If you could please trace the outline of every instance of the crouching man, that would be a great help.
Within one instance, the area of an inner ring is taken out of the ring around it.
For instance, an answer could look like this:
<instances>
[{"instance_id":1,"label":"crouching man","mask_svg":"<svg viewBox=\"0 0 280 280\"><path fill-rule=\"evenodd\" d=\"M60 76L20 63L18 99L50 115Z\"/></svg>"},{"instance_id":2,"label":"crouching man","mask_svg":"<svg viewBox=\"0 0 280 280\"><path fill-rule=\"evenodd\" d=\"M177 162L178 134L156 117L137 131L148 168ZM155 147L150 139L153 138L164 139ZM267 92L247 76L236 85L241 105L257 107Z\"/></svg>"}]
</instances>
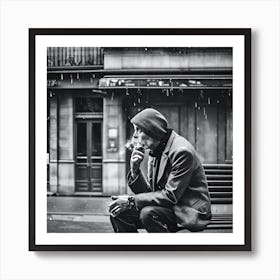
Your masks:
<instances>
[{"instance_id":1,"label":"crouching man","mask_svg":"<svg viewBox=\"0 0 280 280\"><path fill-rule=\"evenodd\" d=\"M205 173L198 155L191 144L184 138L169 128L166 118L159 112L153 109L149 108L140 112L131 119L135 131L133 137L138 144L133 150L130 161L130 171L128 175L128 185L135 194L131 196L127 195L115 196L109 207L111 223L115 232L137 232L137 228L143 228L150 232L176 232L183 227L191 231L202 231L209 224L211 217L211 211L210 198ZM149 155L147 181L140 170L140 165L144 157L144 150L149 149Z\"/></svg>"}]
</instances>

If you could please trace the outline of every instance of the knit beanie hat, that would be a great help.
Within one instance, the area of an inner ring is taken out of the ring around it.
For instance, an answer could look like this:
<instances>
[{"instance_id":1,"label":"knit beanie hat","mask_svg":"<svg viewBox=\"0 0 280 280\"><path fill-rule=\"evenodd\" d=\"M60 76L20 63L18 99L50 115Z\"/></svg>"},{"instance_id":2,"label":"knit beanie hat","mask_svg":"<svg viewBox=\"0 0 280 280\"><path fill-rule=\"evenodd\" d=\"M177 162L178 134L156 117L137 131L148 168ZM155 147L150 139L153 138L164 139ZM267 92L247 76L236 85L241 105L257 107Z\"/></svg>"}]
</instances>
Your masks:
<instances>
[{"instance_id":1,"label":"knit beanie hat","mask_svg":"<svg viewBox=\"0 0 280 280\"><path fill-rule=\"evenodd\" d=\"M167 132L167 129L168 123L166 119L161 113L154 109L150 108L146 109L145 109L137 114L131 119L131 123L137 126L138 127L149 136L152 138L160 141L164 137Z\"/></svg>"}]
</instances>

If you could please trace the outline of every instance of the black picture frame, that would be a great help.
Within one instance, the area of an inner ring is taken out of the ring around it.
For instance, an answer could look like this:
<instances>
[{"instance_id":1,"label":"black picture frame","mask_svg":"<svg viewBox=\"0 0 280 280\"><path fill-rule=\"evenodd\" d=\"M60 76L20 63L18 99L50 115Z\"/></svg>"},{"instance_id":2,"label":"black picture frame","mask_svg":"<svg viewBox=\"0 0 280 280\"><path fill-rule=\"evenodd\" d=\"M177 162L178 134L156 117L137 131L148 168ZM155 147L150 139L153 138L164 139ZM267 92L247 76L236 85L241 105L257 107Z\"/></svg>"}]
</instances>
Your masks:
<instances>
[{"instance_id":1,"label":"black picture frame","mask_svg":"<svg viewBox=\"0 0 280 280\"><path fill-rule=\"evenodd\" d=\"M200 29L59 29L35 28L29 30L29 250L32 251L250 251L251 249L251 29L246 28ZM245 151L244 156L244 204L244 244L238 245L231 244L221 245L216 244L212 245L186 245L182 244L170 245L142 245L138 244L124 245L101 245L95 244L81 245L71 244L67 245L47 244L36 244L36 211L35 207L36 193L36 186L35 182L36 176L36 164L35 157L36 141L35 134L36 116L35 112L36 96L36 61L35 57L36 47L36 36L41 36L43 35L63 36L68 35L100 35L104 36L109 35L147 35L152 36L163 35L183 35L206 36L216 35L220 36L233 35L244 36L244 103L245 129L244 133L245 137L244 142Z\"/></svg>"}]
</instances>

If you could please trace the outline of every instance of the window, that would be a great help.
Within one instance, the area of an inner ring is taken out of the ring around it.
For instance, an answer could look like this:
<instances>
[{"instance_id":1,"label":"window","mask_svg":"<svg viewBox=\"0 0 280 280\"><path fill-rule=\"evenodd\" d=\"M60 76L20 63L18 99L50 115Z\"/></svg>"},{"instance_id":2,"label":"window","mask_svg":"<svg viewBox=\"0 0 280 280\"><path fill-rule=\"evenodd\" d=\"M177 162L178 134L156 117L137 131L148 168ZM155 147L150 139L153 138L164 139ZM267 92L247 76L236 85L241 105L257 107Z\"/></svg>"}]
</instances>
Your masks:
<instances>
[{"instance_id":1,"label":"window","mask_svg":"<svg viewBox=\"0 0 280 280\"><path fill-rule=\"evenodd\" d=\"M88 97L84 98L76 98L76 112L79 113L90 113L99 114L103 112L103 99L101 98L95 98Z\"/></svg>"}]
</instances>

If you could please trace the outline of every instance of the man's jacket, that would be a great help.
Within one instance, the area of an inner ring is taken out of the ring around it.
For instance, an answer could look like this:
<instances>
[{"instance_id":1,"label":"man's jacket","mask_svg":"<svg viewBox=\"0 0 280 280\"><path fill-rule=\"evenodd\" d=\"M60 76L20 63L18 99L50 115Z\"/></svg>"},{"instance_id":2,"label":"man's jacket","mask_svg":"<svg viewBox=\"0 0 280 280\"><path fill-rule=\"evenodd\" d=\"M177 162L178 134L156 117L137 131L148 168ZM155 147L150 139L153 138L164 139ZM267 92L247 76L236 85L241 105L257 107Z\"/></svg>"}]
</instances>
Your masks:
<instances>
[{"instance_id":1,"label":"man's jacket","mask_svg":"<svg viewBox=\"0 0 280 280\"><path fill-rule=\"evenodd\" d=\"M210 198L205 173L198 155L191 144L184 138L172 131L161 157L157 178L155 178L155 158L149 157L147 181L141 172L133 181L129 173L128 178L128 182L129 186L135 194L135 202L136 206L139 210L147 206L160 206L173 208L176 216L178 225L193 231L199 231L204 229L211 219L211 209ZM156 182L157 189L154 188Z\"/></svg>"}]
</instances>

